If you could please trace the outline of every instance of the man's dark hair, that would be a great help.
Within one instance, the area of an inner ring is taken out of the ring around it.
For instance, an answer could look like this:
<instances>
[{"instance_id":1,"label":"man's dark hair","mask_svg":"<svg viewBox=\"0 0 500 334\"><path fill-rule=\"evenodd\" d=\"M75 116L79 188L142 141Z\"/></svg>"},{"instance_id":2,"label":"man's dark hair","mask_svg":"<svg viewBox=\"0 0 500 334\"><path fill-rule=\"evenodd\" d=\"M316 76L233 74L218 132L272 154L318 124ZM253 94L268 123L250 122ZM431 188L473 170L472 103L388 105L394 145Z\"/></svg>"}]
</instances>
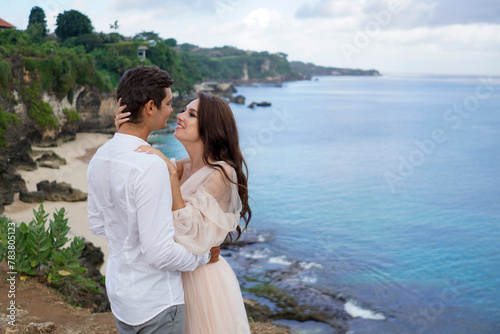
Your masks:
<instances>
[{"instance_id":1,"label":"man's dark hair","mask_svg":"<svg viewBox=\"0 0 500 334\"><path fill-rule=\"evenodd\" d=\"M121 78L117 91L117 100L122 99L121 105L128 105L124 112L131 112L129 123L140 123L142 119L141 111L143 107L148 101L152 100L157 107L161 108L161 102L165 99L166 95L165 88L168 88L174 83L168 72L155 66L139 66L134 68L127 70Z\"/></svg>"}]
</instances>

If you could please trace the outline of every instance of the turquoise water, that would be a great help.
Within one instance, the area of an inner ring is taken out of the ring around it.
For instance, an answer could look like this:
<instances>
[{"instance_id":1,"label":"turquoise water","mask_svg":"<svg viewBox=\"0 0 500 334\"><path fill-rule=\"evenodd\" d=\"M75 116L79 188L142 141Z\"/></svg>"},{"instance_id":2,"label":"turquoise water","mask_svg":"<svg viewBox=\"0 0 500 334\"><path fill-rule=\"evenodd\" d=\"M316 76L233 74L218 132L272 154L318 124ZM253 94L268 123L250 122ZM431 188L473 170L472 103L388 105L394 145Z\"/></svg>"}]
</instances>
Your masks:
<instances>
[{"instance_id":1,"label":"turquoise water","mask_svg":"<svg viewBox=\"0 0 500 334\"><path fill-rule=\"evenodd\" d=\"M259 230L272 230L275 236L271 246L273 254L282 255L281 260L292 259L319 264L303 276L305 284L331 291L362 308L384 316L384 320L371 320L358 316L349 323L351 333L500 333L500 80L495 78L428 76L384 76L380 77L320 77L316 80L286 83L281 87L239 87L237 92L247 98L247 105L253 101L270 101L273 107L252 109L232 104L250 171L250 189L255 214L250 226ZM184 158L183 148L169 135L155 138L170 157Z\"/></svg>"}]
</instances>

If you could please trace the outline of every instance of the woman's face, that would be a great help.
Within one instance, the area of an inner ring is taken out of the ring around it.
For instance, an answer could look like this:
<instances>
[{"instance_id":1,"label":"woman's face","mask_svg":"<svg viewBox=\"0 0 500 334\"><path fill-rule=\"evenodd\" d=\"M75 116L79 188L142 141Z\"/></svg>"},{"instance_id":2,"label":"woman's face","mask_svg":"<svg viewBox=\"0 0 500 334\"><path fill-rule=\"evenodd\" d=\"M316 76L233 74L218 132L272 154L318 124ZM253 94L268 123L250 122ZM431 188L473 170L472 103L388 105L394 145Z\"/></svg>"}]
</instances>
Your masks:
<instances>
[{"instance_id":1,"label":"woman's face","mask_svg":"<svg viewBox=\"0 0 500 334\"><path fill-rule=\"evenodd\" d=\"M182 113L177 116L177 124L174 135L180 142L189 141L194 142L200 140L198 128L198 111L199 99L196 99L187 105L185 109Z\"/></svg>"}]
</instances>

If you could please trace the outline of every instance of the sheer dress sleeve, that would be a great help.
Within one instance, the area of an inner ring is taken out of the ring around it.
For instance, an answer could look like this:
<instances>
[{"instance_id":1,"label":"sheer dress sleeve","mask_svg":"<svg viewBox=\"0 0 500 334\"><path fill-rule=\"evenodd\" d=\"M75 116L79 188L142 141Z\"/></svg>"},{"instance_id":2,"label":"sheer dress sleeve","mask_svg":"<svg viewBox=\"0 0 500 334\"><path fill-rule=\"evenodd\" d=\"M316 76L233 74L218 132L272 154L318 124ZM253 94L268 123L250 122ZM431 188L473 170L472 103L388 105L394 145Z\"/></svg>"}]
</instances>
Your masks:
<instances>
[{"instance_id":1,"label":"sheer dress sleeve","mask_svg":"<svg viewBox=\"0 0 500 334\"><path fill-rule=\"evenodd\" d=\"M228 233L234 231L239 223L242 206L238 193L236 185L228 181L218 169L213 169L207 177L203 180L193 193L186 194L182 194L185 203L185 207L181 209L173 211L175 234L175 241L181 244L194 254L200 255L208 252L214 246L220 245L225 239ZM221 165L233 182L236 181L236 173L233 168L226 164ZM190 177L196 177L195 173L194 175Z\"/></svg>"}]
</instances>

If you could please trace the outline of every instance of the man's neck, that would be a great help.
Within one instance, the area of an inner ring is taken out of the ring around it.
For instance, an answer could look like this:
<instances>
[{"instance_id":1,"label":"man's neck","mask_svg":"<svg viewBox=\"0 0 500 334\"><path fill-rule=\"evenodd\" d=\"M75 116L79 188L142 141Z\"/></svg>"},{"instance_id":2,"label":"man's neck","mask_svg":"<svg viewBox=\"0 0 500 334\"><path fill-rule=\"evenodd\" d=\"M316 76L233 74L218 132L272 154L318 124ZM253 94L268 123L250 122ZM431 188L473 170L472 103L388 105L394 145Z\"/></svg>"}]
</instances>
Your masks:
<instances>
[{"instance_id":1,"label":"man's neck","mask_svg":"<svg viewBox=\"0 0 500 334\"><path fill-rule=\"evenodd\" d=\"M149 136L151 132L150 130L145 127L138 127L131 124L126 124L126 123L122 125L118 131L118 133L135 136L140 138L146 141Z\"/></svg>"}]
</instances>

